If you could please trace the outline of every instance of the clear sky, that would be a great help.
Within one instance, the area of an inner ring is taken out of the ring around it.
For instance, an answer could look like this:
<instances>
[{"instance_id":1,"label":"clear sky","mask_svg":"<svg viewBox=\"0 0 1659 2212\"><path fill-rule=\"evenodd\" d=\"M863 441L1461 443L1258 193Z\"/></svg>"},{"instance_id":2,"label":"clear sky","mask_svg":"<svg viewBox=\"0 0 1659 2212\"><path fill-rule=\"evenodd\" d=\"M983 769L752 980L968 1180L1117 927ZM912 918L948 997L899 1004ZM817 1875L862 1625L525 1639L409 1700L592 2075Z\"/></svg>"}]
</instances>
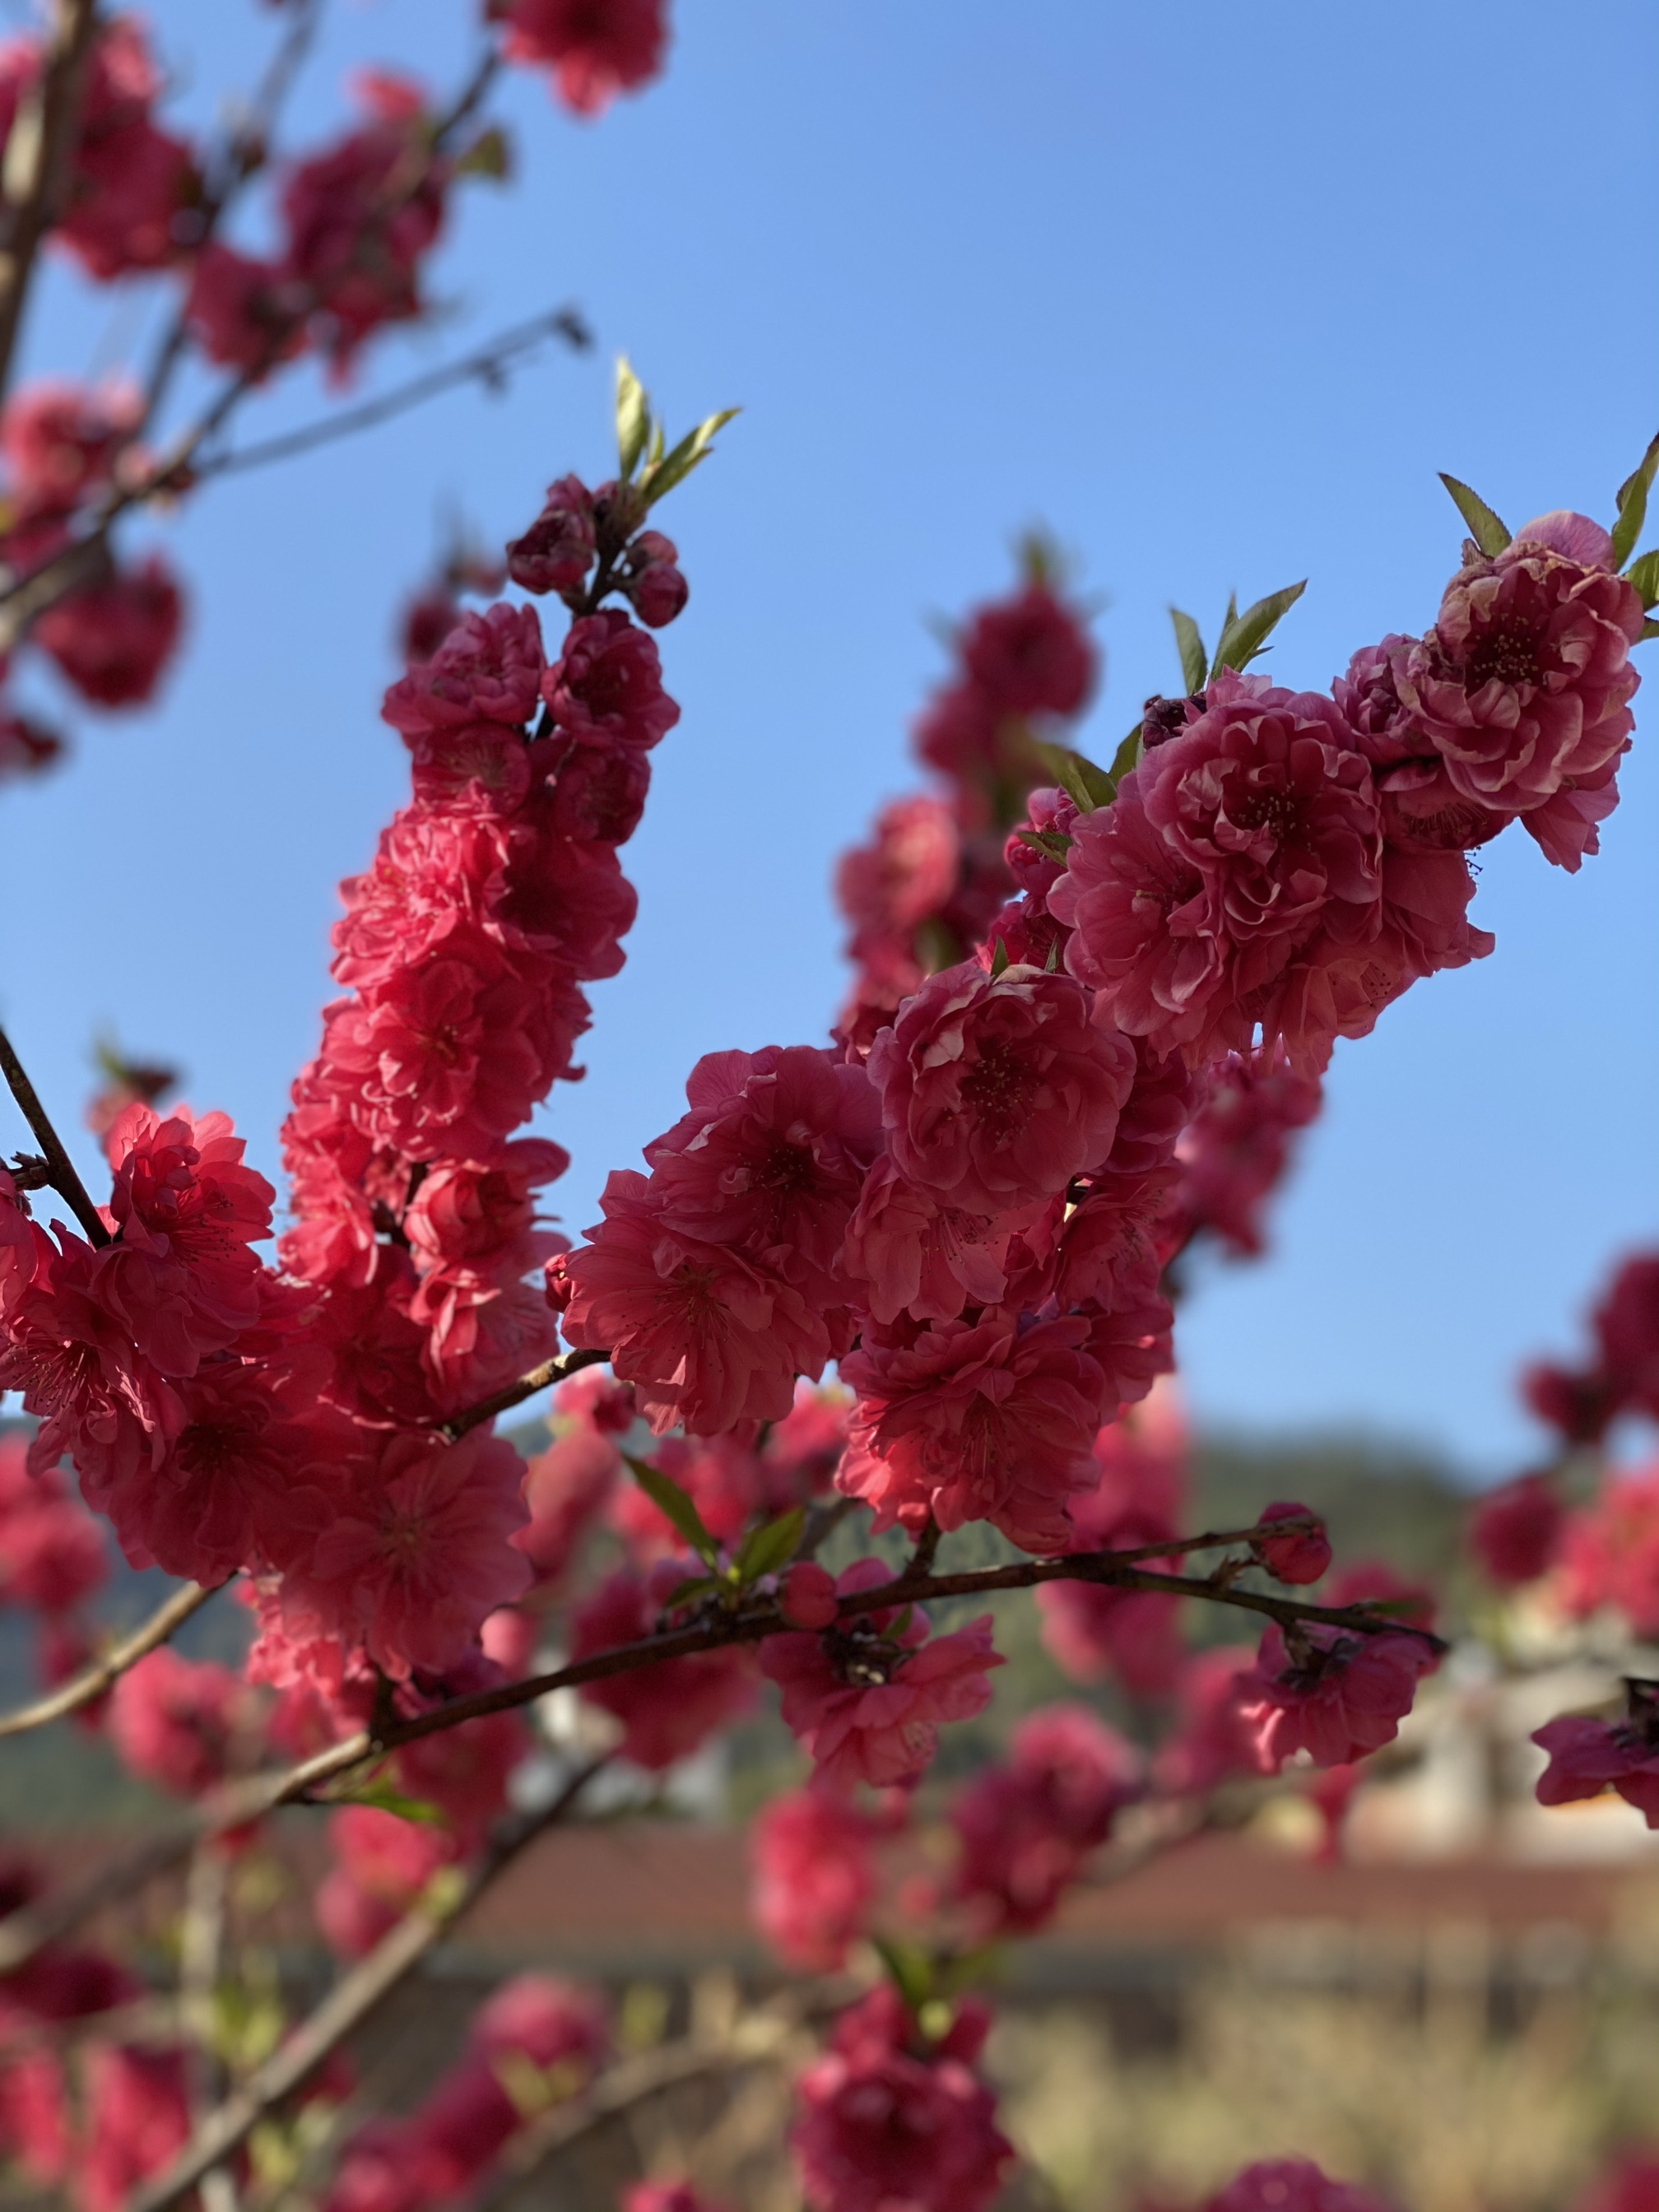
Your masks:
<instances>
[{"instance_id":1,"label":"clear sky","mask_svg":"<svg viewBox=\"0 0 1659 2212\"><path fill-rule=\"evenodd\" d=\"M1389 0L1381 4L1062 0L1022 10L978 0L679 0L666 80L585 126L520 76L501 100L520 150L515 184L465 194L433 287L453 311L438 330L381 348L360 388L368 392L550 304L579 302L601 341L587 362L553 355L494 399L469 391L354 444L213 489L161 528L192 586L190 647L155 711L87 725L66 772L0 794L0 1008L47 1097L73 1116L96 1029L185 1065L191 1102L228 1108L269 1172L289 1079L314 1047L337 878L362 864L406 784L403 749L376 719L395 611L455 507L492 543L524 526L553 475L608 471L610 356L625 347L675 426L741 401L720 454L663 512L693 582L690 611L661 640L684 720L659 750L650 812L626 860L642 899L624 975L599 989L586 1084L561 1089L543 1122L575 1156L557 1200L568 1227L586 1225L605 1174L674 1118L685 1070L704 1049L819 1037L843 987L830 872L881 800L911 786L906 723L942 662L929 623L1003 586L1016 532L1045 522L1099 600L1108 680L1086 741L1108 754L1149 691L1174 686L1171 599L1213 626L1226 597L1310 579L1267 665L1282 681L1323 685L1360 643L1430 622L1462 533L1435 471L1466 477L1513 524L1559 504L1602 514L1659 419L1652 246L1659 17L1646 0ZM1567 1345L1609 1255L1658 1231L1659 764L1639 725L1602 857L1568 879L1516 832L1484 854L1475 915L1499 938L1492 960L1416 988L1366 1042L1343 1045L1266 1265L1215 1272L1187 1306L1178 1341L1200 1414L1256 1426L1354 1422L1437 1442L1493 1473L1534 1447L1509 1382L1523 1354ZM450 85L471 55L475 10L461 0L338 0L294 112L307 139L336 125L349 64L398 58ZM276 18L242 0L165 0L149 9L190 118L255 74ZM143 313L53 274L27 336L30 368L86 372L138 343ZM305 419L323 395L301 375L249 411L250 432Z\"/></svg>"}]
</instances>

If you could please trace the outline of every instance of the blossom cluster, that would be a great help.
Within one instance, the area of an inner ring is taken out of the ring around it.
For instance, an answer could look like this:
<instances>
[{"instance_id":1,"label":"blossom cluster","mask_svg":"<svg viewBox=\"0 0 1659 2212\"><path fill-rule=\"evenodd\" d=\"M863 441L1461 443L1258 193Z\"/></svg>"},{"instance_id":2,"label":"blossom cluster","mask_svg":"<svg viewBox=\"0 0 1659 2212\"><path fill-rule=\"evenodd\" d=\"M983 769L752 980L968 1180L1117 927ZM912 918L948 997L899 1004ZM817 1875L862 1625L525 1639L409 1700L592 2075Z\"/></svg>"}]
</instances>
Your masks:
<instances>
[{"instance_id":1,"label":"blossom cluster","mask_svg":"<svg viewBox=\"0 0 1659 2212\"><path fill-rule=\"evenodd\" d=\"M372 337L430 314L424 271L443 240L453 188L469 175L504 173L506 143L493 126L460 143L474 101L465 96L448 112L416 82L390 69L364 72L354 83L356 117L322 147L290 157L244 134L222 149L195 145L159 119L167 83L139 15L118 13L100 23L89 49L67 173L48 234L94 283L165 276L177 286L179 345L228 374L223 391L232 396L305 354L325 361L336 384L348 379ZM107 710L149 702L180 642L186 605L181 583L159 549L131 559L114 550L106 523L123 499L191 489L191 465L148 452L160 386L147 398L125 383L83 384L51 378L11 393L0 416L0 565L8 578L27 579L68 558L65 582L28 624L27 639L82 701ZM482 10L507 62L545 70L562 104L578 115L595 113L619 90L637 90L659 73L666 40L665 0L501 0ZM0 142L27 143L47 64L46 35L33 32L0 44ZM64 750L59 732L10 701L0 701L0 779L48 768ZM221 216L239 185L260 171L268 176L276 240L262 250L225 236Z\"/></svg>"},{"instance_id":2,"label":"blossom cluster","mask_svg":"<svg viewBox=\"0 0 1659 2212\"><path fill-rule=\"evenodd\" d=\"M869 844L850 849L840 862L836 887L838 902L851 927L847 949L857 971L837 1031L863 1049L930 972L958 960L979 943L994 915L1015 888L1018 850L1005 855L1003 841L1024 816L1029 793L1048 775L1037 743L1060 741L1086 707L1096 679L1097 652L1078 612L1058 590L1039 548L1028 552L1028 574L1017 591L973 612L952 642L956 666L917 719L913 734L915 750L943 788L894 801L880 811Z\"/></svg>"}]
</instances>

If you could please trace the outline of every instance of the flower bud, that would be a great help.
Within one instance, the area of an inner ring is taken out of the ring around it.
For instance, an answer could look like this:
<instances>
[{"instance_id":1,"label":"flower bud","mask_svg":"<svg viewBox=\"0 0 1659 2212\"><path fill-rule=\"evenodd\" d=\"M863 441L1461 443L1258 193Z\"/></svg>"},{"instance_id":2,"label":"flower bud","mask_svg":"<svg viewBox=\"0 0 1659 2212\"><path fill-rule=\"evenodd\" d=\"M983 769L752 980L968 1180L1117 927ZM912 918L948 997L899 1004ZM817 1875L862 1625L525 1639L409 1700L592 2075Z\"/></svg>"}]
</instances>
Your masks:
<instances>
[{"instance_id":1,"label":"flower bud","mask_svg":"<svg viewBox=\"0 0 1659 2212\"><path fill-rule=\"evenodd\" d=\"M630 547L630 574L623 586L641 622L652 629L665 626L683 611L689 595L689 586L677 563L677 547L661 532L648 530L640 532Z\"/></svg>"},{"instance_id":2,"label":"flower bud","mask_svg":"<svg viewBox=\"0 0 1659 2212\"><path fill-rule=\"evenodd\" d=\"M1322 1523L1301 1503L1279 1501L1267 1505L1260 1517L1266 1523L1305 1515L1314 1524L1310 1529L1254 1540L1252 1549L1255 1558L1276 1580L1292 1584L1307 1584L1318 1581L1330 1565L1333 1553Z\"/></svg>"},{"instance_id":3,"label":"flower bud","mask_svg":"<svg viewBox=\"0 0 1659 2212\"><path fill-rule=\"evenodd\" d=\"M835 1578L823 1567L811 1561L800 1561L789 1568L781 1580L780 1608L793 1626L804 1630L820 1630L829 1626L836 1617L837 1603Z\"/></svg>"},{"instance_id":4,"label":"flower bud","mask_svg":"<svg viewBox=\"0 0 1659 2212\"><path fill-rule=\"evenodd\" d=\"M577 592L582 586L595 555L596 541L592 498L580 480L571 474L550 487L544 508L527 532L506 547L508 575L525 589L535 593Z\"/></svg>"}]
</instances>

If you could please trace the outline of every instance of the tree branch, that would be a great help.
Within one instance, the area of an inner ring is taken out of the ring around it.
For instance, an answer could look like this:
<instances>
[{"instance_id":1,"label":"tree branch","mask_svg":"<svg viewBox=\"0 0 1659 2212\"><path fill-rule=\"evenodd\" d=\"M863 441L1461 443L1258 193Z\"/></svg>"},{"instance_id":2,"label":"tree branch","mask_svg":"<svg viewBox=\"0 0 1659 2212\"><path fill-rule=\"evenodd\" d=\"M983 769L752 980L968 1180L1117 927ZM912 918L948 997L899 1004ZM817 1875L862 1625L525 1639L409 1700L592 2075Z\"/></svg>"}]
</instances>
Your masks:
<instances>
[{"instance_id":1,"label":"tree branch","mask_svg":"<svg viewBox=\"0 0 1659 2212\"><path fill-rule=\"evenodd\" d=\"M564 1818L608 1754L580 1769L548 1807L513 1821L451 1899L440 1895L410 1911L339 1984L266 2062L204 2121L169 2166L129 2197L125 2212L166 2212L240 2148L265 2113L298 2090L347 2037L362 2025L531 1841Z\"/></svg>"},{"instance_id":2,"label":"tree branch","mask_svg":"<svg viewBox=\"0 0 1659 2212\"><path fill-rule=\"evenodd\" d=\"M497 2212L517 2189L533 2178L549 2160L653 2094L714 2072L779 2057L799 2029L816 2018L833 2014L863 1993L867 1985L848 1976L836 1976L791 1993L741 2019L730 2034L693 2034L622 2061L604 2071L587 2088L529 2121L510 2142L495 2169L462 2206L462 2212Z\"/></svg>"},{"instance_id":3,"label":"tree branch","mask_svg":"<svg viewBox=\"0 0 1659 2212\"><path fill-rule=\"evenodd\" d=\"M437 1424L453 1440L586 1367L608 1361L611 1354L606 1350L575 1349L551 1358L488 1398L463 1411L449 1416Z\"/></svg>"},{"instance_id":4,"label":"tree branch","mask_svg":"<svg viewBox=\"0 0 1659 2212\"><path fill-rule=\"evenodd\" d=\"M122 1674L164 1643L225 1584L205 1586L191 1582L174 1591L139 1628L112 1646L102 1657L75 1678L30 1705L0 1716L0 1739L22 1734L78 1711L102 1696Z\"/></svg>"},{"instance_id":5,"label":"tree branch","mask_svg":"<svg viewBox=\"0 0 1659 2212\"><path fill-rule=\"evenodd\" d=\"M112 1241L3 1029L0 1029L0 1071L44 1155L52 1185L72 1209L91 1243L100 1248Z\"/></svg>"},{"instance_id":6,"label":"tree branch","mask_svg":"<svg viewBox=\"0 0 1659 2212\"><path fill-rule=\"evenodd\" d=\"M197 482L259 467L302 453L374 427L454 387L472 381L493 385L518 356L530 352L553 336L562 337L577 351L592 345L592 335L574 308L562 306L504 332L476 350L356 406L203 462L196 471Z\"/></svg>"},{"instance_id":7,"label":"tree branch","mask_svg":"<svg viewBox=\"0 0 1659 2212\"><path fill-rule=\"evenodd\" d=\"M42 240L60 210L79 126L87 66L98 25L96 0L58 0L40 74L25 90L6 143L0 179L4 210L0 215L0 396L8 386L27 296Z\"/></svg>"}]
</instances>

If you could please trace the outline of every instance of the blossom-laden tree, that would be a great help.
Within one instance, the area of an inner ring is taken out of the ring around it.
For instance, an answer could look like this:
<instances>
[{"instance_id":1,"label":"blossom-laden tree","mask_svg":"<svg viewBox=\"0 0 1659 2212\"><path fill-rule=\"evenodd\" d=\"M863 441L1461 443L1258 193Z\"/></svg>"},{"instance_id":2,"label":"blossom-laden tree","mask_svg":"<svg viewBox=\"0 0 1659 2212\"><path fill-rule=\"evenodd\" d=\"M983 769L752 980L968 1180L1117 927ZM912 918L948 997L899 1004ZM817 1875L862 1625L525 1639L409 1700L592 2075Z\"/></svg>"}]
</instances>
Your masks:
<instances>
[{"instance_id":1,"label":"blossom-laden tree","mask_svg":"<svg viewBox=\"0 0 1659 2212\"><path fill-rule=\"evenodd\" d=\"M94 1110L111 1178L101 1202L79 1180L9 1039L0 1062L36 1146L0 1165L0 1379L29 1420L0 1439L0 1599L34 1617L46 1690L4 1733L76 1717L191 1809L178 2002L157 2017L131 1968L74 1939L104 1887L56 1896L20 1863L0 1876L0 2146L34 2183L92 2212L295 2199L346 2212L488 2203L606 2113L719 2057L701 2046L623 2056L599 1995L534 1972L502 1984L413 2114L362 2116L341 2046L532 1836L579 1813L599 1767L663 1776L775 1687L805 1774L754 1821L755 1917L784 1965L817 1978L755 2013L736 2051L790 2051L811 2018L829 2021L796 2081L792 2154L813 2212L977 2212L1014 2160L981 2062L987 1948L1045 1927L1104 1850L1155 1849L1295 1764L1339 1784L1393 1738L1444 1650L1426 1599L1365 1561L1337 1564L1316 1517L1279 1499L1243 1529L1189 1533L1171 1335L1182 1257L1204 1236L1247 1256L1331 1055L1418 981L1490 954L1467 854L1515 825L1576 872L1614 804L1659 552L1634 559L1659 441L1619 495L1610 526L1555 510L1514 532L1449 479L1472 538L1423 635L1387 635L1320 694L1251 672L1300 586L1226 615L1213 653L1178 613L1181 675L1103 769L1068 742L1097 680L1097 648L1042 545L1009 596L969 617L915 735L933 787L888 806L838 873L855 981L829 1042L709 1051L689 1073L685 1112L605 1185L601 1219L574 1249L543 1225L538 1198L568 1162L528 1121L574 1067L592 981L617 973L636 902L620 861L678 717L657 642L689 598L658 504L709 453L722 414L672 444L624 363L614 480L560 477L499 564L464 567L416 605L384 716L408 750L410 796L341 896L331 1002L283 1126L286 1223L225 1115L166 1104L168 1073L114 1064ZM27 386L5 404L7 632L104 706L149 696L179 632L180 592L159 555L118 558L116 526L237 456L216 443L241 396L310 351L343 379L377 333L422 313L421 271L458 179L501 160L477 110L501 63L540 66L580 113L652 76L665 40L659 0L497 0L473 80L447 105L377 76L352 132L304 159L271 154L276 108L315 11L293 0L270 87L222 148L192 148L156 119L161 80L137 20L60 0L49 31L0 55L8 130L0 367L9 364L37 250L61 247L100 282L161 270L177 311L143 393ZM1595 1474L1592 1453L1625 1412L1659 1413L1659 1261L1628 1261L1597 1315L1595 1360L1528 1379L1563 1456L1483 1502L1471 1538L1490 1576L1659 1634L1659 1480ZM308 2017L226 2006L228 1875L288 1803L324 1804L331 1862L314 1913L342 1976ZM1001 1661L981 1595L1030 1589L1075 1698L1027 1714L1000 1757L948 1794L926 1784L943 1731L986 1709ZM1565 1715L1541 1730L1546 1802L1614 1788L1659 1825L1659 1684L1639 1676L1623 1718ZM1291 2159L1248 2169L1212 2198L1215 2212L1368 2212L1375 2200ZM127 1559L180 1581L150 1624L113 1647L94 1628L106 1523ZM179 1656L167 1637L216 1591L251 1615L241 1668ZM151 453L177 366L191 353L225 374L204 415ZM283 245L258 258L225 234L234 199L271 171ZM553 1773L532 1714L562 1687L586 1701L587 1750L555 1746ZM1259 1647L1189 1642L1194 1601L1260 1618ZM551 1440L526 1462L497 1420L553 1385ZM655 2176L627 2195L628 2212L708 2212L689 2179ZM1107 1680L1156 1718L1133 1741L1091 1698ZM0 765L40 766L53 740L14 715ZM996 1563L951 1568L941 1547L974 1522ZM950 1838L919 1885L913 1839L928 1824ZM513 592L464 613L455 591Z\"/></svg>"}]
</instances>

